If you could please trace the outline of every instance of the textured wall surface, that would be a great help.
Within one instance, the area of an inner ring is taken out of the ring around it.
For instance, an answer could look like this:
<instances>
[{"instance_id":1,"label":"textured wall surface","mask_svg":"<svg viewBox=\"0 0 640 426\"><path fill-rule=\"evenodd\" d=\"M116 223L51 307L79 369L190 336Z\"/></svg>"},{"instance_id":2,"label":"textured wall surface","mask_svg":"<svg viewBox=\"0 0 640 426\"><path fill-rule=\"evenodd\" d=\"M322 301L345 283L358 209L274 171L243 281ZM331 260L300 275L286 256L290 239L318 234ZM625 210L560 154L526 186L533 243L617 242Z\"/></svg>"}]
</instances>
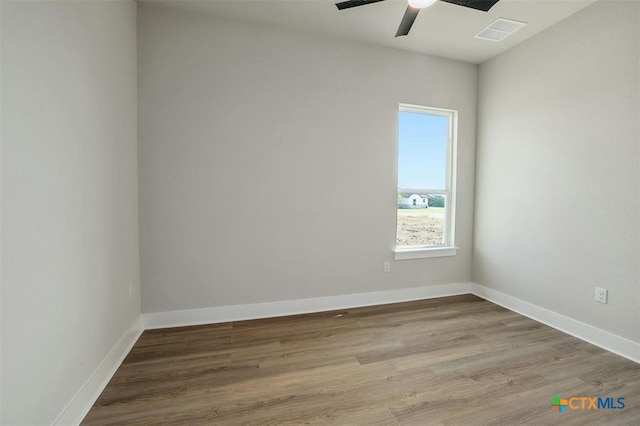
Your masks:
<instances>
[{"instance_id":1,"label":"textured wall surface","mask_svg":"<svg viewBox=\"0 0 640 426\"><path fill-rule=\"evenodd\" d=\"M0 424L51 424L74 396L140 313L137 192L136 99L136 5L132 2L7 2L2 3L2 409Z\"/></svg>"},{"instance_id":2,"label":"textured wall surface","mask_svg":"<svg viewBox=\"0 0 640 426\"><path fill-rule=\"evenodd\" d=\"M600 1L480 67L479 119L473 279L478 283L640 343L640 2ZM609 304L594 303L595 286L609 288Z\"/></svg>"},{"instance_id":3,"label":"textured wall surface","mask_svg":"<svg viewBox=\"0 0 640 426\"><path fill-rule=\"evenodd\" d=\"M308 298L466 281L470 280L477 66L354 43L318 38L303 32L291 32L143 4L139 11L139 62L141 258L144 312L149 312ZM393 262L391 273L382 273L383 260L392 260L395 242L397 111L400 102L459 110L459 151L457 245L461 248L456 257Z\"/></svg>"}]
</instances>

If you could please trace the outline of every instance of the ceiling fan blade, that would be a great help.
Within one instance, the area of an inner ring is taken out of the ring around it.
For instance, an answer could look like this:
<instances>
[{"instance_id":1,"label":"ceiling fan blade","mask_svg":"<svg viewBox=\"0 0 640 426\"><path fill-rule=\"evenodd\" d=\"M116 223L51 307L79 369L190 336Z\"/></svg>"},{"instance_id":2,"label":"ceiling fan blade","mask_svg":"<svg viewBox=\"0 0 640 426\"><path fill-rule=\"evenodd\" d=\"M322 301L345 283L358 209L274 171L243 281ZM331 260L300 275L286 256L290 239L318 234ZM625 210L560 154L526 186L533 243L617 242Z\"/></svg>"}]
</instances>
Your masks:
<instances>
[{"instance_id":1,"label":"ceiling fan blade","mask_svg":"<svg viewBox=\"0 0 640 426\"><path fill-rule=\"evenodd\" d=\"M341 10L365 5L382 1L385 1L383 0L348 0L346 1L340 2L335 4L338 9Z\"/></svg>"},{"instance_id":2,"label":"ceiling fan blade","mask_svg":"<svg viewBox=\"0 0 640 426\"><path fill-rule=\"evenodd\" d=\"M499 0L441 0L448 3L475 9L486 12L490 10Z\"/></svg>"},{"instance_id":3,"label":"ceiling fan blade","mask_svg":"<svg viewBox=\"0 0 640 426\"><path fill-rule=\"evenodd\" d=\"M408 34L420 10L419 8L415 8L408 6L402 19L395 37L404 36Z\"/></svg>"}]
</instances>

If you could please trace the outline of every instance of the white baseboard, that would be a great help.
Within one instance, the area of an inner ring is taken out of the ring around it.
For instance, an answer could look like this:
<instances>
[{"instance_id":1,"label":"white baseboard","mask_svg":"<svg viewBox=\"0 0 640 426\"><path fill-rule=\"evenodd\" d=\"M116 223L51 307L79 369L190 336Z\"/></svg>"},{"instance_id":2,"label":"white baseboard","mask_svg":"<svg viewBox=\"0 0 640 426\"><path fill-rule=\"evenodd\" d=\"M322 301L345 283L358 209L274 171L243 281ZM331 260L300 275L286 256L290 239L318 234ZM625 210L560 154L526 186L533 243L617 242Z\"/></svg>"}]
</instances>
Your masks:
<instances>
[{"instance_id":1,"label":"white baseboard","mask_svg":"<svg viewBox=\"0 0 640 426\"><path fill-rule=\"evenodd\" d=\"M640 343L635 342L530 303L475 283L454 283L449 284L334 296L252 304L149 313L142 314L122 337L55 421L54 425L78 425L89 411L141 334L144 329L151 329L215 323L291 315L427 299L466 294L470 293L607 350L640 364Z\"/></svg>"},{"instance_id":2,"label":"white baseboard","mask_svg":"<svg viewBox=\"0 0 640 426\"><path fill-rule=\"evenodd\" d=\"M427 286L392 290L293 300L251 304L162 312L144 313L144 329L151 329L205 324L275 317L358 307L418 300L465 294L470 293L470 283L454 283L441 285Z\"/></svg>"},{"instance_id":3,"label":"white baseboard","mask_svg":"<svg viewBox=\"0 0 640 426\"><path fill-rule=\"evenodd\" d=\"M95 370L53 423L55 425L79 425L111 379L135 343L143 332L143 326L142 315L140 315L123 335L109 353Z\"/></svg>"},{"instance_id":4,"label":"white baseboard","mask_svg":"<svg viewBox=\"0 0 640 426\"><path fill-rule=\"evenodd\" d=\"M482 298L556 329L633 361L640 364L640 344L625 338L584 323L514 297L475 283L470 283L470 292Z\"/></svg>"},{"instance_id":5,"label":"white baseboard","mask_svg":"<svg viewBox=\"0 0 640 426\"><path fill-rule=\"evenodd\" d=\"M540 322L640 364L640 344L563 315L475 283L453 283L449 284L334 296L240 305L150 313L143 314L144 328L149 329L195 325L275 317L375 305L451 296L470 293Z\"/></svg>"}]
</instances>

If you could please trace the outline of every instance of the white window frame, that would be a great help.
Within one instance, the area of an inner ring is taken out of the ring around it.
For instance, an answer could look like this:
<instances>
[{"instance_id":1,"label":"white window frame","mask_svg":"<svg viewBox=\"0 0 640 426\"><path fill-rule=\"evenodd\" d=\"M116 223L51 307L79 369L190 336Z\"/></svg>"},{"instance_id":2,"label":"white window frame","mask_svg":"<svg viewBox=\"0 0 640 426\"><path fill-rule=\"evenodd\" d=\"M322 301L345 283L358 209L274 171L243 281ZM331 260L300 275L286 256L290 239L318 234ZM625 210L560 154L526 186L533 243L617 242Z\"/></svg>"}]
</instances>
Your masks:
<instances>
[{"instance_id":1,"label":"white window frame","mask_svg":"<svg viewBox=\"0 0 640 426\"><path fill-rule=\"evenodd\" d=\"M456 178L457 172L457 140L458 112L453 110L400 103L398 109L398 113L405 112L443 116L448 118L448 132L445 189L433 190L422 188L402 188L410 191L414 190L423 193L445 196L445 208L444 241L442 245L400 247L396 246L394 250L396 260L401 260L451 256L455 256L458 249L455 245ZM397 240L397 225L398 221L397 212L397 200L396 203L396 242ZM398 135L397 148L399 153L400 140ZM396 188L398 182L396 177Z\"/></svg>"}]
</instances>

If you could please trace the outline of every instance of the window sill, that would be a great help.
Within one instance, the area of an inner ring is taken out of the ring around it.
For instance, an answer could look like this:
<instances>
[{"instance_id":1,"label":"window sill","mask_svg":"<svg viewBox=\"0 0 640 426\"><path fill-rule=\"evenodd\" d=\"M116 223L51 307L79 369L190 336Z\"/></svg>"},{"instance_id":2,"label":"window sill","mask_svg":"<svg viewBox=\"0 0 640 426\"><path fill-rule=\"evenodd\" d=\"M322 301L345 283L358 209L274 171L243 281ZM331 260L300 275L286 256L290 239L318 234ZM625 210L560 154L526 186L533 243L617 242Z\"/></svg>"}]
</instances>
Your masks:
<instances>
[{"instance_id":1,"label":"window sill","mask_svg":"<svg viewBox=\"0 0 640 426\"><path fill-rule=\"evenodd\" d=\"M430 248L418 248L396 249L394 250L395 254L395 260L403 260L427 258L440 257L455 256L457 252L458 248L456 247L432 247Z\"/></svg>"}]
</instances>

